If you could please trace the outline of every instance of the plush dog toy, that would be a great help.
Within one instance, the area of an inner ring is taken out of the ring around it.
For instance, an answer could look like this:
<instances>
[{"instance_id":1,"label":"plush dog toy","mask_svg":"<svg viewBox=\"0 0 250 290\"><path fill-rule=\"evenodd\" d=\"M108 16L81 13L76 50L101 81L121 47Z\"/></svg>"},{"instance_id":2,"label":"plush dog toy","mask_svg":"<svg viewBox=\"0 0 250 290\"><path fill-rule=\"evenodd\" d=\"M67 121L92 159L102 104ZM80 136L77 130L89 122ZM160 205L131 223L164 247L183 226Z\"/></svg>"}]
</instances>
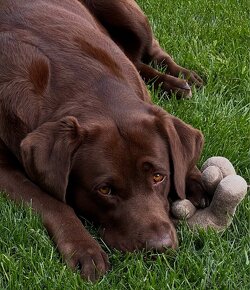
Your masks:
<instances>
[{"instance_id":1,"label":"plush dog toy","mask_svg":"<svg viewBox=\"0 0 250 290\"><path fill-rule=\"evenodd\" d=\"M210 227L220 231L225 229L231 224L236 208L246 195L247 189L247 183L241 176L237 175L233 166L228 159L221 157L211 157L203 165L201 169L202 173L202 180L207 192L211 195L212 199L210 206L204 209L196 209L194 205L187 199L177 201L173 203L171 210L174 217L180 220L185 219L191 228L199 227L207 229L206 228Z\"/></svg>"}]
</instances>

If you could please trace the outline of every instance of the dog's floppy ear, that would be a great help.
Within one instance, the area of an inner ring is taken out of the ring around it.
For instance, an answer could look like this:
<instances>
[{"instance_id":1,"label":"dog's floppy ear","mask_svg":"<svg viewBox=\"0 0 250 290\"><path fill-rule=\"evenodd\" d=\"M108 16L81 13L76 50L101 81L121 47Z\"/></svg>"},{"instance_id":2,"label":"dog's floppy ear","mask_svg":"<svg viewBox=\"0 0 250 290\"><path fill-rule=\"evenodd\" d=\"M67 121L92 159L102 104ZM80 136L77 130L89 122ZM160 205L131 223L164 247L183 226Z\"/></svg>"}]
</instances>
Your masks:
<instances>
[{"instance_id":1,"label":"dog's floppy ear","mask_svg":"<svg viewBox=\"0 0 250 290\"><path fill-rule=\"evenodd\" d=\"M45 190L61 201L65 202L66 196L66 192L73 154L77 151L82 139L82 135L81 128L76 118L71 116L67 116L58 121L52 122L47 122L43 124L34 131L28 134L21 142L21 155L24 168L29 177Z\"/></svg>"},{"instance_id":2,"label":"dog's floppy ear","mask_svg":"<svg viewBox=\"0 0 250 290\"><path fill-rule=\"evenodd\" d=\"M193 169L197 162L200 156L203 147L204 139L202 133L198 130L185 123L179 119L161 110L160 117L160 122L161 130L163 130L167 139L170 151L170 157L172 161L173 169L173 178L174 182L175 190L178 196L182 199L186 198L185 192L186 190L186 178L189 172ZM159 109L158 111L158 117L159 115Z\"/></svg>"}]
</instances>

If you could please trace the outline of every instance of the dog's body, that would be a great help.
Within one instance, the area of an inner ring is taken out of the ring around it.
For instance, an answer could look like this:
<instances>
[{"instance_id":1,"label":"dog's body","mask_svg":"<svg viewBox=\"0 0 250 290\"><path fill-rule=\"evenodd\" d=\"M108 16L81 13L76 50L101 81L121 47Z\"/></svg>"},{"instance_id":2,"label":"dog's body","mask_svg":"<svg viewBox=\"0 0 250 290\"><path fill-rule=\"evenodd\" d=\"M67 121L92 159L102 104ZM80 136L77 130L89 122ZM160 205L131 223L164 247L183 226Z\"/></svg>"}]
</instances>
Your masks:
<instances>
[{"instance_id":1,"label":"dog's body","mask_svg":"<svg viewBox=\"0 0 250 290\"><path fill-rule=\"evenodd\" d=\"M13 200L31 202L34 209L41 214L43 221L59 250L72 267L80 265L82 275L92 280L106 271L108 266L106 254L88 233L76 216L75 211L102 225L104 240L111 246L124 250L133 250L147 247L162 250L165 246L174 248L178 245L175 230L169 215L169 197L189 198L198 205L202 202L204 195L199 172L195 166L201 151L203 140L201 133L152 104L141 76L147 80L157 76L156 85L162 83L163 89L181 96L190 96L191 91L186 81L176 78L181 73L193 83L201 86L201 80L196 74L178 66L161 48L153 36L146 18L133 0L110 1L46 0L27 1L7 0L0 3L0 189L5 190ZM174 76L160 74L145 63L153 61L167 65L169 73Z\"/></svg>"}]
</instances>

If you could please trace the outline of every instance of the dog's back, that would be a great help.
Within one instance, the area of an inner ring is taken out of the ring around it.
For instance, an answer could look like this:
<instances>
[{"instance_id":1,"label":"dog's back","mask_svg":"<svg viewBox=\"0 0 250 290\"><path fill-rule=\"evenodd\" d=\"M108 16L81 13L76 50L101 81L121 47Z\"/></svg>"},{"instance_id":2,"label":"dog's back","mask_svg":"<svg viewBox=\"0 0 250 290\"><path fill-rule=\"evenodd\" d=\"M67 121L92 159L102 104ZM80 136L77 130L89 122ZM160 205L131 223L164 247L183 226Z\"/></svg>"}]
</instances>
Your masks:
<instances>
[{"instance_id":1,"label":"dog's back","mask_svg":"<svg viewBox=\"0 0 250 290\"><path fill-rule=\"evenodd\" d=\"M121 50L110 38L105 31L92 16L85 7L76 1L39 0L22 2L9 0L0 5L0 43L2 55L0 60L2 69L0 73L2 79L7 80L1 84L0 91L4 91L1 97L4 103L11 97L11 111L17 114L19 122L13 121L13 130L26 134L46 120L60 117L57 112L57 107L65 106L65 110L59 109L65 113L66 108L71 108L75 101L82 119L93 114L96 108L100 107L97 103L106 101L109 96L109 91L115 92L124 91L121 87L126 85L127 98L145 96L145 89L136 69ZM31 111L24 114L20 114L19 107L26 107L27 102ZM124 96L120 95L119 103L123 102ZM13 97L18 93L19 97L13 101ZM80 104L84 109L84 114L80 108ZM17 139L17 145L23 136ZM2 120L7 120L6 115Z\"/></svg>"},{"instance_id":2,"label":"dog's back","mask_svg":"<svg viewBox=\"0 0 250 290\"><path fill-rule=\"evenodd\" d=\"M65 87L69 87L69 82L77 80L82 81L86 84L93 83L93 76L98 82L98 77L110 74L120 79L133 79L137 73L133 66L119 48L110 38L104 29L92 16L86 8L77 1L38 0L34 1L25 1L25 4L18 1L8 0L0 10L1 36L6 36L20 42L32 45L37 48L46 56L50 59L51 63L55 68L57 72L52 76L57 77L54 83L62 82L62 77L64 82ZM67 73L67 77L60 74L60 72ZM86 88L91 90L91 85Z\"/></svg>"}]
</instances>

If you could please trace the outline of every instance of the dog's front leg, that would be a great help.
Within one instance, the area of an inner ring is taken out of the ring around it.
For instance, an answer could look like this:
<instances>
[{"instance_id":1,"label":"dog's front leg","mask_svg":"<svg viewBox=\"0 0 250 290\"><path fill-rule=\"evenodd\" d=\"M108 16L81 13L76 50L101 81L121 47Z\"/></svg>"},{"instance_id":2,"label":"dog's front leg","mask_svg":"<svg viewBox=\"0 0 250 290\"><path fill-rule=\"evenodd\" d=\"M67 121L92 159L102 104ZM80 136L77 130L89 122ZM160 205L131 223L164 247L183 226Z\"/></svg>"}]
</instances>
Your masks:
<instances>
[{"instance_id":1,"label":"dog's front leg","mask_svg":"<svg viewBox=\"0 0 250 290\"><path fill-rule=\"evenodd\" d=\"M205 189L202 181L201 174L200 170L195 165L194 167L188 174L186 178L186 193L187 199L189 199L196 207L200 208L204 208L208 206L209 206L209 198L208 194Z\"/></svg>"},{"instance_id":2,"label":"dog's front leg","mask_svg":"<svg viewBox=\"0 0 250 290\"><path fill-rule=\"evenodd\" d=\"M0 142L0 190L4 190L9 198L19 203L23 202L28 205L31 205L35 212L41 215L43 223L45 226L60 252L70 267L75 268L79 267L82 276L92 281L97 279L107 271L108 267L108 260L106 254L101 248L99 244L94 240L83 226L81 222L76 215L73 209L66 204L52 197L42 190L28 179L23 173L22 170L12 156Z\"/></svg>"}]
</instances>

